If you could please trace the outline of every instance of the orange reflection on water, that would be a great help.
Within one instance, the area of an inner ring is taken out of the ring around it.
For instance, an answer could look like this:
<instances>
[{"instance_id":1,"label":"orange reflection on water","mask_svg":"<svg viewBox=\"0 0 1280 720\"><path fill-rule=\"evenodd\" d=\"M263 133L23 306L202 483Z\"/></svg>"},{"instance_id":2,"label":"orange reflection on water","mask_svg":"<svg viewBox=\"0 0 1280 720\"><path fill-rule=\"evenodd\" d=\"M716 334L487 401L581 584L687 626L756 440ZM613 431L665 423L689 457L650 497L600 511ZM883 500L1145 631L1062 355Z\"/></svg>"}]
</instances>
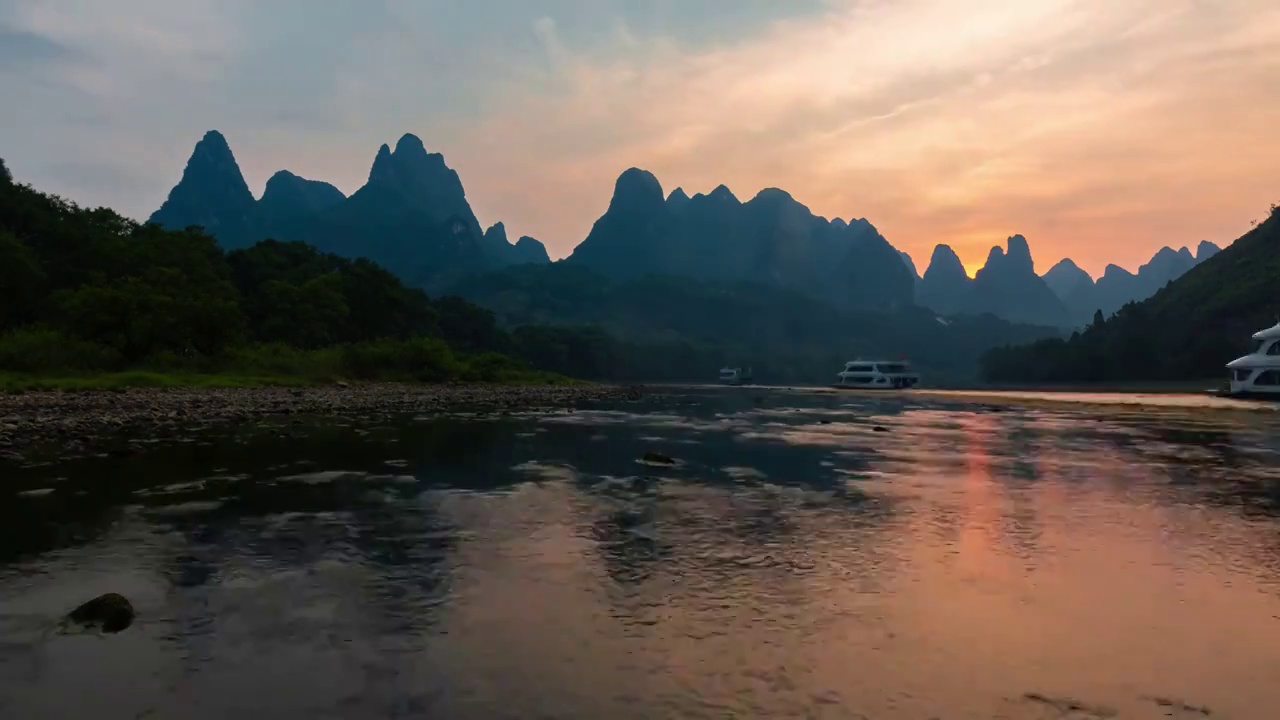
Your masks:
<instances>
[{"instance_id":1,"label":"orange reflection on water","mask_svg":"<svg viewBox=\"0 0 1280 720\"><path fill-rule=\"evenodd\" d=\"M147 566L157 539L174 537L164 521L137 515L131 532L102 540L113 578L142 577L134 595L160 597L229 637L189 681L206 703L235 695L229 690L268 676L280 701L343 707L333 688L363 682L359 698L400 693L443 717L685 717L1012 720L1201 717L1173 700L1211 709L1211 717L1268 720L1280 704L1280 542L1280 513L1266 491L1280 474L1272 426L1256 426L1257 417L1115 415L1088 410L909 408L881 402L794 409L783 406L732 413L732 424L658 414L625 416L639 448L660 444L679 456L679 466L641 465L632 453L580 440L587 435L564 420L540 423L535 460L516 465L514 481L382 496L376 506L321 522L273 522L248 546L226 550L249 577L253 603L222 588L177 589ZM84 556L45 561L51 572L0 582L0 591L34 609L50 581L79 588L96 578ZM104 644L60 645L64 652L120 652L132 640L148 648L128 663L95 666L101 674L164 666L169 646L153 642L142 632ZM50 664L22 691L27 707L85 703L59 692L76 666ZM277 535L303 546L326 536L327 559L286 553L284 574L257 554L261 538ZM401 560L351 552L353 538L389 544ZM547 460L558 439L574 450L572 464ZM157 692L172 709L188 698ZM99 683L102 698L120 683ZM154 617L180 614L158 606ZM315 635L331 639L317 651Z\"/></svg>"}]
</instances>

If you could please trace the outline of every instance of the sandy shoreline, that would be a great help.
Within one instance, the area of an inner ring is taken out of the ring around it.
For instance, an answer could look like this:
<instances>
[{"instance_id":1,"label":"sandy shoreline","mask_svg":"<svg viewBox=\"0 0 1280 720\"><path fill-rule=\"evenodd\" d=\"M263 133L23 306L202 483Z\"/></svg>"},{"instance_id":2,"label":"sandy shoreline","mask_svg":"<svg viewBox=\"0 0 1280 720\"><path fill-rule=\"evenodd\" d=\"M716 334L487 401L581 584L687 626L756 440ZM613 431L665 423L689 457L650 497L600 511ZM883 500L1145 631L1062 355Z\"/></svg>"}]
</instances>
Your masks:
<instances>
[{"instance_id":1,"label":"sandy shoreline","mask_svg":"<svg viewBox=\"0 0 1280 720\"><path fill-rule=\"evenodd\" d=\"M741 392L745 391L784 392L852 397L865 399L890 398L959 402L985 406L1075 407L1106 408L1119 412L1144 411L1220 411L1254 413L1280 413L1280 402L1263 399L1240 399L1215 396L1206 391L1101 389L1091 390L1059 388L1034 389L962 389L918 388L906 390L880 390L865 388L837 388L829 386L748 386L728 387L721 385L703 384L699 385L651 385L653 391L682 388L709 391Z\"/></svg>"},{"instance_id":2,"label":"sandy shoreline","mask_svg":"<svg viewBox=\"0 0 1280 720\"><path fill-rule=\"evenodd\" d=\"M467 410L500 411L574 407L577 403L639 399L644 391L641 387L594 384L559 386L455 385L416 385L375 383L307 388L283 388L131 389L119 392L104 391L78 392L42 391L0 396L0 459L21 460L24 448L54 444L81 445L100 438L159 427L234 422L274 416L307 415L336 416L371 412L437 414Z\"/></svg>"}]
</instances>

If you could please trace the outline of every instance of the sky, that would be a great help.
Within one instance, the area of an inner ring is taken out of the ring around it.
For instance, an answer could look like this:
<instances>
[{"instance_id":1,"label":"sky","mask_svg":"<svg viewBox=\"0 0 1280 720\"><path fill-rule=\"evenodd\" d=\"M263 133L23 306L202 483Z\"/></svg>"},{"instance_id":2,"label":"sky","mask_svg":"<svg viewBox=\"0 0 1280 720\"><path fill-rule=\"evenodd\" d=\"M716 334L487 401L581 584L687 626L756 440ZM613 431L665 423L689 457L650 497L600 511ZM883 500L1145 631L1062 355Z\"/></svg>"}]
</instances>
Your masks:
<instances>
[{"instance_id":1,"label":"sky","mask_svg":"<svg viewBox=\"0 0 1280 720\"><path fill-rule=\"evenodd\" d=\"M780 187L824 217L865 217L923 270L936 243L949 243L972 273L1009 234L1026 235L1040 273L1065 256L1096 276L1109 262L1134 269L1163 245L1225 244L1247 231L1280 197L1280 3L1268 0L348 0L0 0L0 153L17 179L90 206L105 205L142 220L161 204L198 139L210 128L225 134L255 195L279 168L353 192L363 183L378 147L412 131L459 172L481 224L504 221L510 236L533 235L557 258L567 255L606 208L617 176L632 165L652 171L667 189L706 192L724 182L743 200L768 187Z\"/></svg>"}]
</instances>

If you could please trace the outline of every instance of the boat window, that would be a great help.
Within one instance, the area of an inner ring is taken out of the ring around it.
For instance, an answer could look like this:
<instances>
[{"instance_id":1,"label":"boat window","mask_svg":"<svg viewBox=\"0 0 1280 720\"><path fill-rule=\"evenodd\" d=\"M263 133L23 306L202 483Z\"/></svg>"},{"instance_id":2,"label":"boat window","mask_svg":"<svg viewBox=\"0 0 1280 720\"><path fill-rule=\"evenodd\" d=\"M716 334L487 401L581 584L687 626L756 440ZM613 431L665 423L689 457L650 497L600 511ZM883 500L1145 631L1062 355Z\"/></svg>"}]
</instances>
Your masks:
<instances>
[{"instance_id":1,"label":"boat window","mask_svg":"<svg viewBox=\"0 0 1280 720\"><path fill-rule=\"evenodd\" d=\"M1268 355L1280 355L1280 341L1270 341L1272 343L1265 353Z\"/></svg>"},{"instance_id":2,"label":"boat window","mask_svg":"<svg viewBox=\"0 0 1280 720\"><path fill-rule=\"evenodd\" d=\"M903 364L895 363L889 363L885 364L879 364L878 367L879 371L886 374L899 374L905 372L905 367Z\"/></svg>"},{"instance_id":3,"label":"boat window","mask_svg":"<svg viewBox=\"0 0 1280 720\"><path fill-rule=\"evenodd\" d=\"M1254 381L1255 385L1275 386L1280 384L1280 371L1274 370L1267 370L1267 371L1260 373Z\"/></svg>"},{"instance_id":4,"label":"boat window","mask_svg":"<svg viewBox=\"0 0 1280 720\"><path fill-rule=\"evenodd\" d=\"M865 373L874 372L873 366L864 364L851 364L846 367L846 372L855 373Z\"/></svg>"}]
</instances>

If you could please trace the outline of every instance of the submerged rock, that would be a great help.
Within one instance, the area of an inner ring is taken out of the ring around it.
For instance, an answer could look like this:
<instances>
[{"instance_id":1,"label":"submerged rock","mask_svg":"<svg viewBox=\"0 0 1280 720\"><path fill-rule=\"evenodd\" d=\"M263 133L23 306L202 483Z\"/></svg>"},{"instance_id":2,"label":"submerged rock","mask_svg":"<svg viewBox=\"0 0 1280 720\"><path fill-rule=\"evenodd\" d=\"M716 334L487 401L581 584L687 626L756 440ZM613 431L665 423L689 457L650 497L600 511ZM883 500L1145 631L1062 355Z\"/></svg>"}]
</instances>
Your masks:
<instances>
[{"instance_id":1,"label":"submerged rock","mask_svg":"<svg viewBox=\"0 0 1280 720\"><path fill-rule=\"evenodd\" d=\"M650 451L645 453L643 460L643 462L667 465L675 465L675 460L669 456L658 452Z\"/></svg>"},{"instance_id":2,"label":"submerged rock","mask_svg":"<svg viewBox=\"0 0 1280 720\"><path fill-rule=\"evenodd\" d=\"M1108 707L1090 705L1069 697L1052 697L1036 692L1028 692L1023 695L1024 700L1046 706L1054 710L1063 717L1070 715L1100 720L1115 717L1117 713L1114 709Z\"/></svg>"},{"instance_id":3,"label":"submerged rock","mask_svg":"<svg viewBox=\"0 0 1280 720\"><path fill-rule=\"evenodd\" d=\"M649 394L643 386L596 385L524 386L473 384L443 384L355 383L346 386L231 388L132 388L118 392L31 391L20 395L0 393L0 463L23 462L31 450L56 448L64 460L69 448L84 453L103 453L125 459L135 452L129 448L150 443L139 438L165 439L187 426L201 426L287 416L339 414L355 419L376 411L379 417L392 414L434 415L454 409L511 411L532 408L562 408L600 401L638 400Z\"/></svg>"},{"instance_id":4,"label":"submerged rock","mask_svg":"<svg viewBox=\"0 0 1280 720\"><path fill-rule=\"evenodd\" d=\"M63 626L74 625L87 629L97 628L104 633L117 633L129 627L135 619L135 611L127 598L115 593L106 593L79 606L66 615L63 621Z\"/></svg>"}]
</instances>

